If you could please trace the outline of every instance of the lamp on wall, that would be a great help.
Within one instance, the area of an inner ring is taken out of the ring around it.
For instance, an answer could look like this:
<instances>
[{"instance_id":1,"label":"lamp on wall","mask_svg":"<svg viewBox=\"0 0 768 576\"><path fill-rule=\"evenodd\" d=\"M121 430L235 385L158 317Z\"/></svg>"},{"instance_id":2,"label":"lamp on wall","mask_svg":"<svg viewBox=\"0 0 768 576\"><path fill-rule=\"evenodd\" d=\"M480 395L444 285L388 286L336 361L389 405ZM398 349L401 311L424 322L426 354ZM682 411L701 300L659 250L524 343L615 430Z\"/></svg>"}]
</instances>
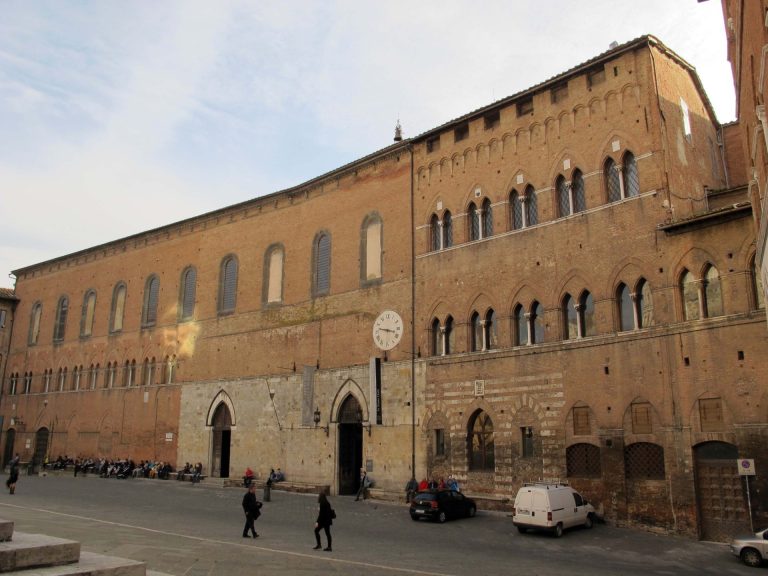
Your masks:
<instances>
[{"instance_id":1,"label":"lamp on wall","mask_svg":"<svg viewBox=\"0 0 768 576\"><path fill-rule=\"evenodd\" d=\"M316 408L313 415L313 420L316 428L320 427L320 428L324 430L326 434L326 436L329 436L329 426L319 426L319 425L321 418L321 414L318 406Z\"/></svg>"},{"instance_id":2,"label":"lamp on wall","mask_svg":"<svg viewBox=\"0 0 768 576\"><path fill-rule=\"evenodd\" d=\"M366 423L363 420L363 415L362 410L359 406L357 412L357 414L358 420L363 428L367 429L368 434L369 438L371 436L371 432L372 426L370 422Z\"/></svg>"}]
</instances>

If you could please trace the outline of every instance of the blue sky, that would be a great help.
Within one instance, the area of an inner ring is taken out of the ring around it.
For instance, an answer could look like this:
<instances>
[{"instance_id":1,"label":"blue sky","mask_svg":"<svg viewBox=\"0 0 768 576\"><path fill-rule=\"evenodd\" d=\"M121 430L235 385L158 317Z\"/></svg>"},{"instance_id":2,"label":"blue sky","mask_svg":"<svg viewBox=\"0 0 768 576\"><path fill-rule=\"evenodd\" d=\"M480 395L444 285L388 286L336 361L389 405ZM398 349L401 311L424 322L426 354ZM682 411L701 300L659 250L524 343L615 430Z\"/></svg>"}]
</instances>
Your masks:
<instances>
[{"instance_id":1,"label":"blue sky","mask_svg":"<svg viewBox=\"0 0 768 576\"><path fill-rule=\"evenodd\" d=\"M365 0L256 2L252 1L58 1L0 0L0 205L5 216L0 232L0 286L13 286L9 271L301 183L390 144L398 117L408 138L467 112L541 82L607 50L611 41L622 43L645 34L653 34L697 68L721 122L736 117L720 0L600 0L406 1L370 2Z\"/></svg>"}]
</instances>

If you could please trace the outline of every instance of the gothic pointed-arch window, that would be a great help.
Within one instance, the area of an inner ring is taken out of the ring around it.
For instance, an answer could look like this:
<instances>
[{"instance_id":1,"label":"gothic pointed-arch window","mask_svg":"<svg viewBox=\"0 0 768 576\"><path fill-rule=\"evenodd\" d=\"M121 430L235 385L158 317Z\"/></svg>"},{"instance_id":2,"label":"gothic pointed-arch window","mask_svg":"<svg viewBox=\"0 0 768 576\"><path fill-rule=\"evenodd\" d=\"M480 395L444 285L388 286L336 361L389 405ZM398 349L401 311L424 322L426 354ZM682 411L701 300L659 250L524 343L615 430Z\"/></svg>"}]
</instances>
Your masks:
<instances>
[{"instance_id":1,"label":"gothic pointed-arch window","mask_svg":"<svg viewBox=\"0 0 768 576\"><path fill-rule=\"evenodd\" d=\"M328 295L330 291L331 271L331 238L329 234L325 232L321 232L316 235L313 245L312 296L316 297Z\"/></svg>"},{"instance_id":2,"label":"gothic pointed-arch window","mask_svg":"<svg viewBox=\"0 0 768 576\"><path fill-rule=\"evenodd\" d=\"M432 214L430 221L430 225L429 229L430 235L430 251L439 251L442 247L442 238L441 227L439 219L436 214Z\"/></svg>"},{"instance_id":3,"label":"gothic pointed-arch window","mask_svg":"<svg viewBox=\"0 0 768 576\"><path fill-rule=\"evenodd\" d=\"M493 309L489 309L486 313L485 318L485 322L483 328L483 336L484 350L490 350L498 347L498 327L496 319L496 314Z\"/></svg>"},{"instance_id":4,"label":"gothic pointed-arch window","mask_svg":"<svg viewBox=\"0 0 768 576\"><path fill-rule=\"evenodd\" d=\"M529 343L528 328L528 324L526 316L525 309L522 304L517 304L514 309L513 315L514 321L514 336L515 334L513 345L518 346L524 346Z\"/></svg>"},{"instance_id":5,"label":"gothic pointed-arch window","mask_svg":"<svg viewBox=\"0 0 768 576\"><path fill-rule=\"evenodd\" d=\"M753 254L750 260L749 266L750 278L750 286L752 294L752 299L753 309L760 309L765 308L765 299L763 285L759 272L756 267L756 256Z\"/></svg>"},{"instance_id":6,"label":"gothic pointed-arch window","mask_svg":"<svg viewBox=\"0 0 768 576\"><path fill-rule=\"evenodd\" d=\"M29 345L36 345L38 342L40 329L42 310L42 303L38 301L33 305L30 316L30 322L28 340Z\"/></svg>"},{"instance_id":7,"label":"gothic pointed-arch window","mask_svg":"<svg viewBox=\"0 0 768 576\"><path fill-rule=\"evenodd\" d=\"M707 267L704 277L705 317L710 318L724 315L721 282L718 270L715 266L711 265Z\"/></svg>"},{"instance_id":8,"label":"gothic pointed-arch window","mask_svg":"<svg viewBox=\"0 0 768 576\"><path fill-rule=\"evenodd\" d=\"M443 341L444 349L444 355L448 355L452 353L455 345L454 338L455 338L454 329L454 321L452 316L448 316L445 321L444 328L444 337Z\"/></svg>"},{"instance_id":9,"label":"gothic pointed-arch window","mask_svg":"<svg viewBox=\"0 0 768 576\"><path fill-rule=\"evenodd\" d=\"M616 298L619 314L619 331L627 331L635 329L634 310L633 303L631 297L630 291L626 284L620 282L616 292Z\"/></svg>"},{"instance_id":10,"label":"gothic pointed-arch window","mask_svg":"<svg viewBox=\"0 0 768 576\"><path fill-rule=\"evenodd\" d=\"M181 280L180 298L179 313L179 319L181 322L192 320L194 316L196 293L196 270L193 266L189 266L182 271Z\"/></svg>"},{"instance_id":11,"label":"gothic pointed-arch window","mask_svg":"<svg viewBox=\"0 0 768 576\"><path fill-rule=\"evenodd\" d=\"M220 272L219 295L219 307L218 311L219 315L231 314L235 311L237 298L238 274L238 261L235 255L229 255L222 260Z\"/></svg>"},{"instance_id":12,"label":"gothic pointed-arch window","mask_svg":"<svg viewBox=\"0 0 768 576\"><path fill-rule=\"evenodd\" d=\"M530 344L539 344L544 342L544 310L542 305L538 301L534 301L531 306L531 311L530 315L531 323L530 335L531 333Z\"/></svg>"},{"instance_id":13,"label":"gothic pointed-arch window","mask_svg":"<svg viewBox=\"0 0 768 576\"><path fill-rule=\"evenodd\" d=\"M443 249L447 249L453 245L452 217L451 212L446 210L443 215L442 221L442 225Z\"/></svg>"},{"instance_id":14,"label":"gothic pointed-arch window","mask_svg":"<svg viewBox=\"0 0 768 576\"><path fill-rule=\"evenodd\" d=\"M580 327L580 336L584 337L596 335L596 329L594 315L594 299L589 291L584 291L581 296L579 301L580 305L579 313Z\"/></svg>"},{"instance_id":15,"label":"gothic pointed-arch window","mask_svg":"<svg viewBox=\"0 0 768 576\"><path fill-rule=\"evenodd\" d=\"M80 335L82 339L92 335L95 316L96 298L96 293L92 290L88 290L84 295L81 318L80 329Z\"/></svg>"},{"instance_id":16,"label":"gothic pointed-arch window","mask_svg":"<svg viewBox=\"0 0 768 576\"><path fill-rule=\"evenodd\" d=\"M653 303L650 285L644 278L640 278L637 283L635 289L636 298L635 301L635 307L637 311L638 324L637 328L644 328L653 325Z\"/></svg>"},{"instance_id":17,"label":"gothic pointed-arch window","mask_svg":"<svg viewBox=\"0 0 768 576\"><path fill-rule=\"evenodd\" d=\"M440 322L438 318L434 318L431 324L430 332L431 340L431 355L438 356L442 355L443 346L442 345L442 334L441 329Z\"/></svg>"},{"instance_id":18,"label":"gothic pointed-arch window","mask_svg":"<svg viewBox=\"0 0 768 576\"><path fill-rule=\"evenodd\" d=\"M639 179L636 159L634 155L631 151L627 151L623 157L623 168L622 172L623 180L623 186L625 197L634 197L639 195Z\"/></svg>"},{"instance_id":19,"label":"gothic pointed-arch window","mask_svg":"<svg viewBox=\"0 0 768 576\"><path fill-rule=\"evenodd\" d=\"M526 226L533 226L538 224L537 196L532 185L528 185L525 190L525 210L527 218Z\"/></svg>"},{"instance_id":20,"label":"gothic pointed-arch window","mask_svg":"<svg viewBox=\"0 0 768 576\"><path fill-rule=\"evenodd\" d=\"M523 215L523 202L519 193L513 189L510 194L510 204L512 208L512 229L518 230L524 228Z\"/></svg>"},{"instance_id":21,"label":"gothic pointed-arch window","mask_svg":"<svg viewBox=\"0 0 768 576\"><path fill-rule=\"evenodd\" d=\"M558 212L559 217L564 217L569 216L572 212L571 206L570 189L571 187L562 175L559 175L556 181L556 188Z\"/></svg>"},{"instance_id":22,"label":"gothic pointed-arch window","mask_svg":"<svg viewBox=\"0 0 768 576\"><path fill-rule=\"evenodd\" d=\"M120 282L114 286L110 314L110 333L120 332L123 327L123 323L126 297L127 289L125 283Z\"/></svg>"},{"instance_id":23,"label":"gothic pointed-arch window","mask_svg":"<svg viewBox=\"0 0 768 576\"><path fill-rule=\"evenodd\" d=\"M610 157L604 162L603 173L607 195L608 202L616 202L622 199L621 184L621 176L614 160Z\"/></svg>"},{"instance_id":24,"label":"gothic pointed-arch window","mask_svg":"<svg viewBox=\"0 0 768 576\"><path fill-rule=\"evenodd\" d=\"M283 302L284 266L285 268L285 250L281 244L274 244L267 249L264 258L264 267L262 287L262 302L267 305L277 305Z\"/></svg>"},{"instance_id":25,"label":"gothic pointed-arch window","mask_svg":"<svg viewBox=\"0 0 768 576\"><path fill-rule=\"evenodd\" d=\"M574 298L567 293L563 299L562 312L563 310L563 335L564 339L575 339L579 337L578 322L578 318Z\"/></svg>"},{"instance_id":26,"label":"gothic pointed-arch window","mask_svg":"<svg viewBox=\"0 0 768 576\"><path fill-rule=\"evenodd\" d=\"M577 168L573 173L571 188L573 207L573 213L582 212L586 210L585 183L581 171Z\"/></svg>"},{"instance_id":27,"label":"gothic pointed-arch window","mask_svg":"<svg viewBox=\"0 0 768 576\"><path fill-rule=\"evenodd\" d=\"M159 279L156 275L152 274L146 281L145 285L143 306L142 311L142 327L146 328L155 326L157 322L157 316L159 293L159 288L160 284Z\"/></svg>"},{"instance_id":28,"label":"gothic pointed-arch window","mask_svg":"<svg viewBox=\"0 0 768 576\"><path fill-rule=\"evenodd\" d=\"M59 342L63 340L65 335L66 326L68 311L68 298L65 296L61 296L58 302L54 326L53 338L54 342Z\"/></svg>"},{"instance_id":29,"label":"gothic pointed-arch window","mask_svg":"<svg viewBox=\"0 0 768 576\"><path fill-rule=\"evenodd\" d=\"M470 419L468 425L468 435L467 439L469 460L469 469L475 471L495 471L495 451L494 428L493 423L489 415L482 410L478 410Z\"/></svg>"},{"instance_id":30,"label":"gothic pointed-arch window","mask_svg":"<svg viewBox=\"0 0 768 576\"><path fill-rule=\"evenodd\" d=\"M679 286L683 305L683 318L687 321L700 319L699 295L696 283L692 273L688 270L684 270L680 278L680 282Z\"/></svg>"},{"instance_id":31,"label":"gothic pointed-arch window","mask_svg":"<svg viewBox=\"0 0 768 576\"><path fill-rule=\"evenodd\" d=\"M482 350L482 346L483 334L480 314L476 311L472 313L470 320L471 334L471 351L478 351Z\"/></svg>"},{"instance_id":32,"label":"gothic pointed-arch window","mask_svg":"<svg viewBox=\"0 0 768 576\"><path fill-rule=\"evenodd\" d=\"M490 201L487 197L482 204L482 237L485 238L491 237L493 234L493 213L492 206Z\"/></svg>"},{"instance_id":33,"label":"gothic pointed-arch window","mask_svg":"<svg viewBox=\"0 0 768 576\"><path fill-rule=\"evenodd\" d=\"M475 241L481 239L481 223L480 214L474 202L471 202L468 208L468 224L469 232L468 234L470 241Z\"/></svg>"}]
</instances>

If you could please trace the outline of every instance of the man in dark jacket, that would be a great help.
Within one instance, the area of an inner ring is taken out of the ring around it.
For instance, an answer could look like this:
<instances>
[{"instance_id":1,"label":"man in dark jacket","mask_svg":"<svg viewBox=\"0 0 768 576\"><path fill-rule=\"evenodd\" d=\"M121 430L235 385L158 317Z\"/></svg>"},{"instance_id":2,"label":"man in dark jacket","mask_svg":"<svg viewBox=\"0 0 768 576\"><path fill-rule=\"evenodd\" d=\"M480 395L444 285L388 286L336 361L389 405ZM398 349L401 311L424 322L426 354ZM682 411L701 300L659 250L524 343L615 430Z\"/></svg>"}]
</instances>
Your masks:
<instances>
[{"instance_id":1,"label":"man in dark jacket","mask_svg":"<svg viewBox=\"0 0 768 576\"><path fill-rule=\"evenodd\" d=\"M243 498L242 505L246 518L242 536L245 538L249 538L249 530L252 534L254 539L260 535L255 531L254 522L260 515L260 509L263 504L256 499L255 490L255 485L251 484Z\"/></svg>"}]
</instances>

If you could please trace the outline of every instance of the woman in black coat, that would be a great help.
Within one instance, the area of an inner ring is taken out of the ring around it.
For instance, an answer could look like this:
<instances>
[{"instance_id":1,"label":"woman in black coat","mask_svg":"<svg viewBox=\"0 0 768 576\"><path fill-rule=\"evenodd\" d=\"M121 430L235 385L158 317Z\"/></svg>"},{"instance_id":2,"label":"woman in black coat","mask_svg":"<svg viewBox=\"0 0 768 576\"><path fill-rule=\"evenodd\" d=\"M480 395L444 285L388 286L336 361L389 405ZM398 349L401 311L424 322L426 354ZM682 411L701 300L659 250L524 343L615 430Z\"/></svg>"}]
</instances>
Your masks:
<instances>
[{"instance_id":1,"label":"woman in black coat","mask_svg":"<svg viewBox=\"0 0 768 576\"><path fill-rule=\"evenodd\" d=\"M319 511L314 530L316 541L316 546L313 548L317 550L321 548L320 530L324 529L327 540L327 546L323 551L332 551L332 539L330 529L335 514L325 494L321 492L318 497Z\"/></svg>"},{"instance_id":2,"label":"woman in black coat","mask_svg":"<svg viewBox=\"0 0 768 576\"><path fill-rule=\"evenodd\" d=\"M18 481L19 471L19 464L15 459L11 464L9 477L6 482L6 484L9 489L10 494L14 494L17 481Z\"/></svg>"}]
</instances>

